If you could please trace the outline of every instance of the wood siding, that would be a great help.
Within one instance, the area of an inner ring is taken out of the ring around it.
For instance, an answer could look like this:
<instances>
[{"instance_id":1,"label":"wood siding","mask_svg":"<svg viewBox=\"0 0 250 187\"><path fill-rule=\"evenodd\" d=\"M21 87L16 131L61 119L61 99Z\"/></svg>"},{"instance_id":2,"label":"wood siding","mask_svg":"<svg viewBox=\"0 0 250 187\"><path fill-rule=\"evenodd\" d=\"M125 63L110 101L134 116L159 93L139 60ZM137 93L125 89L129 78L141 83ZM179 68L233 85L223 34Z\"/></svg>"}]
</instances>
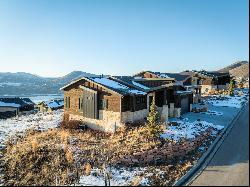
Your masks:
<instances>
[{"instance_id":1,"label":"wood siding","mask_svg":"<svg viewBox=\"0 0 250 187\"><path fill-rule=\"evenodd\" d=\"M69 97L70 99L70 108L67 108L65 103L64 108L64 109L66 113L76 114L78 115L82 115L82 111L80 110L79 109L79 98L82 98L84 93L82 89L78 88L72 88L71 90L65 91L64 92L64 101L66 104L66 97Z\"/></svg>"},{"instance_id":2,"label":"wood siding","mask_svg":"<svg viewBox=\"0 0 250 187\"><path fill-rule=\"evenodd\" d=\"M120 104L121 96L117 94L113 93L112 93L108 90L98 85L91 82L89 82L85 80L81 80L76 83L65 89L64 94L64 99L66 103L66 97L70 97L70 108L66 108L66 104L64 107L65 112L67 113L79 115L83 115L83 110L79 109L79 98L83 98L87 91L82 88L78 87L81 85L97 92L97 104L96 102L97 108L97 112L95 112L95 116L98 117L98 112L101 108L101 103L104 98L107 102L107 108L104 110L116 112L120 112Z\"/></svg>"}]
</instances>

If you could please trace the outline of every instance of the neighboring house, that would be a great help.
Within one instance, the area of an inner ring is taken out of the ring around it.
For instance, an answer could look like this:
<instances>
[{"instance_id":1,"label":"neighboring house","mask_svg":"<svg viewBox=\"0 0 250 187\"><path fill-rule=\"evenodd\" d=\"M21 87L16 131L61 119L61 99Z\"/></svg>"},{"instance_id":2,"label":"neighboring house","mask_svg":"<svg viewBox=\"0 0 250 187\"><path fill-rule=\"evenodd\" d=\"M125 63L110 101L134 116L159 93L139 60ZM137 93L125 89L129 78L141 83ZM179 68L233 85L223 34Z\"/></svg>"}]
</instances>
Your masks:
<instances>
[{"instance_id":1,"label":"neighboring house","mask_svg":"<svg viewBox=\"0 0 250 187\"><path fill-rule=\"evenodd\" d=\"M160 78L165 78L174 79L176 84L182 85L182 86L186 85L190 85L191 83L192 77L189 75L182 74L178 73L168 73L156 72L152 72L150 73L155 75L155 77ZM148 72L150 72L149 70Z\"/></svg>"},{"instance_id":2,"label":"neighboring house","mask_svg":"<svg viewBox=\"0 0 250 187\"><path fill-rule=\"evenodd\" d=\"M170 117L179 117L180 115L190 111L193 103L193 92L191 91L186 90L184 86L181 84L177 83L175 78L169 77L170 73L164 73L148 71L144 71L134 75L135 81L145 86L148 86L150 90L148 92L148 96L149 104L152 97L155 97L156 105L156 106L160 107L160 112L162 106L167 105L169 110L168 115ZM179 76L178 80L184 80L188 78L189 77L184 78L184 76Z\"/></svg>"},{"instance_id":3,"label":"neighboring house","mask_svg":"<svg viewBox=\"0 0 250 187\"><path fill-rule=\"evenodd\" d=\"M63 109L64 105L64 100L62 99L53 99L55 100L45 101L41 102L37 104L38 111L41 112L49 112L60 109Z\"/></svg>"},{"instance_id":4,"label":"neighboring house","mask_svg":"<svg viewBox=\"0 0 250 187\"><path fill-rule=\"evenodd\" d=\"M201 76L204 78L203 79L201 83L200 83L202 86L201 92L204 93L208 93L212 90L218 90L227 89L229 85L231 78L229 73L223 73L215 71L206 71L202 70L204 71L200 71L196 72Z\"/></svg>"},{"instance_id":5,"label":"neighboring house","mask_svg":"<svg viewBox=\"0 0 250 187\"><path fill-rule=\"evenodd\" d=\"M16 116L18 115L20 106L19 104L9 103L5 103L0 101L0 119L5 119Z\"/></svg>"},{"instance_id":6,"label":"neighboring house","mask_svg":"<svg viewBox=\"0 0 250 187\"><path fill-rule=\"evenodd\" d=\"M26 98L0 98L0 118L3 119L15 116L21 114L25 114L33 111L34 109L34 105L35 105L30 99Z\"/></svg>"},{"instance_id":7,"label":"neighboring house","mask_svg":"<svg viewBox=\"0 0 250 187\"><path fill-rule=\"evenodd\" d=\"M229 73L224 73L216 71L209 71L201 70L203 71L198 71L192 70L194 71L189 71L181 72L181 74L187 74L192 76L192 85L200 85L201 87L201 93L204 94L211 92L213 90L218 90L227 89L231 78Z\"/></svg>"}]
</instances>

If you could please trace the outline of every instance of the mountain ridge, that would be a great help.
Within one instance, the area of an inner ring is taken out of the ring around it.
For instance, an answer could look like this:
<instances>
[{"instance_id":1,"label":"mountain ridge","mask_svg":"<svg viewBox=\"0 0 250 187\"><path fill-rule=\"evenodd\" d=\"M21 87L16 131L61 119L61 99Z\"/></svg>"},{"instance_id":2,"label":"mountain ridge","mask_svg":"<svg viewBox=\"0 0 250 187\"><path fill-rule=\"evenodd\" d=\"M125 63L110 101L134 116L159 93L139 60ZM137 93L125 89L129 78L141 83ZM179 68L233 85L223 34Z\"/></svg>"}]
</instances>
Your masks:
<instances>
[{"instance_id":1,"label":"mountain ridge","mask_svg":"<svg viewBox=\"0 0 250 187\"><path fill-rule=\"evenodd\" d=\"M247 61L237 61L225 67L218 70L216 71L223 73L229 73L229 71L241 66L250 62Z\"/></svg>"},{"instance_id":2,"label":"mountain ridge","mask_svg":"<svg viewBox=\"0 0 250 187\"><path fill-rule=\"evenodd\" d=\"M87 77L94 76L100 76L98 75L97 75L81 71L73 71L61 77L43 77L29 73L23 72L9 73L11 72L0 72L0 96L3 95L23 95L28 94L26 95L35 94L60 94L61 92L59 89L66 84L67 84L73 80L74 80L83 76Z\"/></svg>"}]
</instances>

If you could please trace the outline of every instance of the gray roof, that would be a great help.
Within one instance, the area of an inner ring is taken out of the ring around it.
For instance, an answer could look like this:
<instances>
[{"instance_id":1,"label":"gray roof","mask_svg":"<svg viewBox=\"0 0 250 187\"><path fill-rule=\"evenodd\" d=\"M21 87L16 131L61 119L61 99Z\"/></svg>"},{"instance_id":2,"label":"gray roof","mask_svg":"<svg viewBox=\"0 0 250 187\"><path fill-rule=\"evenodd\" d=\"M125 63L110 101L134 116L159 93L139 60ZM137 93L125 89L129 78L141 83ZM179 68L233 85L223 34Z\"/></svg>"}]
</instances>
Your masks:
<instances>
[{"instance_id":1,"label":"gray roof","mask_svg":"<svg viewBox=\"0 0 250 187\"><path fill-rule=\"evenodd\" d=\"M140 89L137 89L136 87L125 84L120 82L116 80L111 78L112 77L82 77L77 80L73 81L69 84L61 88L61 90L63 90L71 85L72 85L82 80L84 80L92 82L103 87L120 95L146 95L147 93Z\"/></svg>"},{"instance_id":2,"label":"gray roof","mask_svg":"<svg viewBox=\"0 0 250 187\"><path fill-rule=\"evenodd\" d=\"M0 98L0 102L6 103L19 105L20 107L20 108L30 105L36 105L28 98L22 98L16 97L14 98Z\"/></svg>"}]
</instances>

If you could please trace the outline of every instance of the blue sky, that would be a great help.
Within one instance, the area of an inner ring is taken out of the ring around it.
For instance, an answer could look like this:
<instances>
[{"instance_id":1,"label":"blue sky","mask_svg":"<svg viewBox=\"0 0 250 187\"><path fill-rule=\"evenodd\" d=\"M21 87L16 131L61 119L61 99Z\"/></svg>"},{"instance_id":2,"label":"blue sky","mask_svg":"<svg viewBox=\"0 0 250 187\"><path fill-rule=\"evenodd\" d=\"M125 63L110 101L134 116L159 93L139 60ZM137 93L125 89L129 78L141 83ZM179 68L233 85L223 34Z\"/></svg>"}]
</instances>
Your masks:
<instances>
[{"instance_id":1,"label":"blue sky","mask_svg":"<svg viewBox=\"0 0 250 187\"><path fill-rule=\"evenodd\" d=\"M248 0L115 0L111 1L103 0L0 0L0 72L29 72L44 76L62 76L74 70L79 70L98 74L129 75L144 70L171 72L177 72L189 69L199 69L215 70L238 60L249 60L249 17Z\"/></svg>"}]
</instances>

